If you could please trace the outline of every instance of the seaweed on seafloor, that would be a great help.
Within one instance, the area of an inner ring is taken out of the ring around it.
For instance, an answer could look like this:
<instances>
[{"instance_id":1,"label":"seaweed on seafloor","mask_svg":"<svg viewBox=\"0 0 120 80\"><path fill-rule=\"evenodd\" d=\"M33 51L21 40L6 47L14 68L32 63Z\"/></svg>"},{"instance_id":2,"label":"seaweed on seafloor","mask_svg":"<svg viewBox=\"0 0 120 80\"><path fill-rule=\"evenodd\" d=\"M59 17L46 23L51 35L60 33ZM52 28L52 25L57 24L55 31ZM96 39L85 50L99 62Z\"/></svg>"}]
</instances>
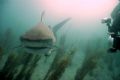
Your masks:
<instances>
[{"instance_id":1,"label":"seaweed on seafloor","mask_svg":"<svg viewBox=\"0 0 120 80\"><path fill-rule=\"evenodd\" d=\"M69 65L69 63L70 65L74 54L76 53L76 49L75 48L69 49L67 52L66 43L66 34L65 33L63 34L62 35L59 40L57 49L56 50L56 54L54 59L48 71L43 80L59 80L64 72L65 72L65 70Z\"/></svg>"},{"instance_id":2,"label":"seaweed on seafloor","mask_svg":"<svg viewBox=\"0 0 120 80\"><path fill-rule=\"evenodd\" d=\"M59 42L58 43L59 46L58 46L56 50L56 54L54 59L48 71L43 80L46 80L49 75L51 72L52 70L53 72L53 68L54 70L57 64L57 61L63 56L65 52L65 48L63 47L65 47L66 35L64 33L60 38Z\"/></svg>"},{"instance_id":3,"label":"seaweed on seafloor","mask_svg":"<svg viewBox=\"0 0 120 80\"><path fill-rule=\"evenodd\" d=\"M64 55L66 51L66 36L67 36L64 32L60 38L59 42L57 43L59 43L57 48L56 51L56 55L54 59L55 62L54 63L59 60L63 55L64 57Z\"/></svg>"},{"instance_id":4,"label":"seaweed on seafloor","mask_svg":"<svg viewBox=\"0 0 120 80\"><path fill-rule=\"evenodd\" d=\"M2 47L0 47L0 59L1 61L3 51Z\"/></svg>"},{"instance_id":5,"label":"seaweed on seafloor","mask_svg":"<svg viewBox=\"0 0 120 80\"><path fill-rule=\"evenodd\" d=\"M37 65L37 62L40 60L41 56L37 55L33 55L32 53L31 58L28 59L26 64L24 64L22 69L18 75L17 76L15 80L22 80L20 79L26 80L30 80L32 75L33 74L35 69Z\"/></svg>"},{"instance_id":6,"label":"seaweed on seafloor","mask_svg":"<svg viewBox=\"0 0 120 80\"><path fill-rule=\"evenodd\" d=\"M84 77L91 71L95 68L97 63L95 59L97 59L96 56L91 56L93 57L88 58L88 60L85 60L85 61L82 66L82 67L79 68L76 73L75 80L84 80ZM95 58L94 59L94 57L95 57Z\"/></svg>"},{"instance_id":7,"label":"seaweed on seafloor","mask_svg":"<svg viewBox=\"0 0 120 80\"><path fill-rule=\"evenodd\" d=\"M25 80L30 80L32 75L33 74L35 69L37 65L37 62L40 60L41 56L37 55L36 54L34 58L33 58L31 63L30 66L27 67L30 68L26 71Z\"/></svg>"},{"instance_id":8,"label":"seaweed on seafloor","mask_svg":"<svg viewBox=\"0 0 120 80\"><path fill-rule=\"evenodd\" d=\"M93 71L97 66L97 64L99 60L103 55L105 53L105 49L102 48L102 46L98 46L95 48L94 49L88 45L86 49L86 52L87 54L84 59L82 66L78 69L76 73L75 80L84 80L85 77L88 73Z\"/></svg>"},{"instance_id":9,"label":"seaweed on seafloor","mask_svg":"<svg viewBox=\"0 0 120 80\"><path fill-rule=\"evenodd\" d=\"M15 76L15 75L18 71L18 69L17 68L24 63L24 62L27 57L28 56L23 54L19 54L15 52L10 54L9 55L6 61L4 66L3 67L3 68L0 72L0 78L2 78L4 80L14 80Z\"/></svg>"},{"instance_id":10,"label":"seaweed on seafloor","mask_svg":"<svg viewBox=\"0 0 120 80\"><path fill-rule=\"evenodd\" d=\"M54 64L54 68L52 68L52 69L44 80L59 80L64 72L65 72L65 70L70 64L73 58L73 56L76 52L76 49L73 49L69 50L69 52L66 52L65 55L64 55L56 61L56 64Z\"/></svg>"},{"instance_id":11,"label":"seaweed on seafloor","mask_svg":"<svg viewBox=\"0 0 120 80\"><path fill-rule=\"evenodd\" d=\"M25 55L16 53L17 52L14 52L10 53L6 61L4 66L3 67L0 72L0 77L4 79L5 80L13 80L15 74L16 74L18 66L21 65L26 57Z\"/></svg>"},{"instance_id":12,"label":"seaweed on seafloor","mask_svg":"<svg viewBox=\"0 0 120 80\"><path fill-rule=\"evenodd\" d=\"M103 62L105 66L106 64L107 68L111 74L110 75L112 79L113 80L120 80L120 72L116 72L120 70L120 63L119 65L120 61L120 57L119 59L120 55L120 54L109 54L111 55L106 54L104 58L104 62Z\"/></svg>"},{"instance_id":13,"label":"seaweed on seafloor","mask_svg":"<svg viewBox=\"0 0 120 80\"><path fill-rule=\"evenodd\" d=\"M59 43L60 48L61 47L64 47L65 49L65 44L67 35L66 35L64 32L60 38Z\"/></svg>"},{"instance_id":14,"label":"seaweed on seafloor","mask_svg":"<svg viewBox=\"0 0 120 80\"><path fill-rule=\"evenodd\" d=\"M4 80L13 80L14 75L14 71L13 71L15 67L16 55L12 54L10 55L9 55L7 60L3 68L0 72L0 78L2 78Z\"/></svg>"},{"instance_id":15,"label":"seaweed on seafloor","mask_svg":"<svg viewBox=\"0 0 120 80\"><path fill-rule=\"evenodd\" d=\"M3 41L2 38L2 33L0 31L0 61L1 61L3 53L3 49L2 42Z\"/></svg>"},{"instance_id":16,"label":"seaweed on seafloor","mask_svg":"<svg viewBox=\"0 0 120 80\"><path fill-rule=\"evenodd\" d=\"M1 36L0 43L2 47L6 48L9 43L11 40L10 40L12 37L12 30L10 28L6 29L2 34L1 32Z\"/></svg>"},{"instance_id":17,"label":"seaweed on seafloor","mask_svg":"<svg viewBox=\"0 0 120 80\"><path fill-rule=\"evenodd\" d=\"M26 69L28 68L29 63L31 60L33 56L32 54L28 54L27 54L25 59L24 57L24 62L22 63L22 67L20 71L17 75L14 80L22 80L25 76Z\"/></svg>"},{"instance_id":18,"label":"seaweed on seafloor","mask_svg":"<svg viewBox=\"0 0 120 80\"><path fill-rule=\"evenodd\" d=\"M114 80L120 80L120 74L111 78Z\"/></svg>"},{"instance_id":19,"label":"seaweed on seafloor","mask_svg":"<svg viewBox=\"0 0 120 80\"><path fill-rule=\"evenodd\" d=\"M48 71L43 80L47 80L48 77L51 72L56 68L57 62L62 56L63 56L64 52L63 48L57 48L55 57Z\"/></svg>"},{"instance_id":20,"label":"seaweed on seafloor","mask_svg":"<svg viewBox=\"0 0 120 80\"><path fill-rule=\"evenodd\" d=\"M37 63L40 58L40 56L31 54L21 53L22 54L15 53L13 53L9 55L5 64L3 68L0 72L0 78L2 78L4 80L30 80L31 75L33 74L34 70L37 65ZM19 65L20 67L22 64L22 68L19 69Z\"/></svg>"},{"instance_id":21,"label":"seaweed on seafloor","mask_svg":"<svg viewBox=\"0 0 120 80\"><path fill-rule=\"evenodd\" d=\"M9 29L6 29L6 31L2 33L1 31L0 36L1 37L0 40L0 50L1 48L0 55L0 61L4 55L9 53L12 48L13 48L14 38L13 32L11 28L7 28Z\"/></svg>"},{"instance_id":22,"label":"seaweed on seafloor","mask_svg":"<svg viewBox=\"0 0 120 80\"><path fill-rule=\"evenodd\" d=\"M14 79L15 80L30 80L32 75L33 74L35 69L37 65L37 62L40 60L41 56L39 55L37 55L25 53L26 57L27 58L23 58L24 60L21 65L22 65L22 67Z\"/></svg>"},{"instance_id":23,"label":"seaweed on seafloor","mask_svg":"<svg viewBox=\"0 0 120 80\"><path fill-rule=\"evenodd\" d=\"M3 45L5 48L5 50L8 50L9 53L9 49L13 47L14 37L13 30L10 28L8 28L3 35Z\"/></svg>"}]
</instances>

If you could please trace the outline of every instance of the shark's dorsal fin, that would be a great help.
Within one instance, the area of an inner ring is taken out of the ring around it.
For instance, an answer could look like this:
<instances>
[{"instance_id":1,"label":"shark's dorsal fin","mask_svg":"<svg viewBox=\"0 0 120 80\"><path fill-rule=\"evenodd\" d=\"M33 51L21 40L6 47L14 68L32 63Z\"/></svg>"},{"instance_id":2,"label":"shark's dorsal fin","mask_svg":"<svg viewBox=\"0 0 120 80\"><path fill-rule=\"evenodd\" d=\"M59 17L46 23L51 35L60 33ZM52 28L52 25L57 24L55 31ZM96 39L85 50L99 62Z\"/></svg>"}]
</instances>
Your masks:
<instances>
[{"instance_id":1,"label":"shark's dorsal fin","mask_svg":"<svg viewBox=\"0 0 120 80\"><path fill-rule=\"evenodd\" d=\"M44 10L41 14L41 23L43 21L43 17L45 13L45 12Z\"/></svg>"}]
</instances>

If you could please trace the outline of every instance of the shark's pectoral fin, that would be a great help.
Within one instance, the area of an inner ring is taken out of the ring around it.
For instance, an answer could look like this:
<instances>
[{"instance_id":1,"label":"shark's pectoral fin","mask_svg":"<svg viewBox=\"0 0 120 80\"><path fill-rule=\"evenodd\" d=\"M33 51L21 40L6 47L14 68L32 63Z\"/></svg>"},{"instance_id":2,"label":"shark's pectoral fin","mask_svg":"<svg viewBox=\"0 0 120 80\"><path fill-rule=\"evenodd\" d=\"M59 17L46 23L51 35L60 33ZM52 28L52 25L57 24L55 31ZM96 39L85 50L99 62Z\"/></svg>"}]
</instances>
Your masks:
<instances>
[{"instance_id":1,"label":"shark's pectoral fin","mask_svg":"<svg viewBox=\"0 0 120 80\"><path fill-rule=\"evenodd\" d=\"M57 31L66 23L72 18L68 18L64 20L53 27L53 31L56 36Z\"/></svg>"}]
</instances>

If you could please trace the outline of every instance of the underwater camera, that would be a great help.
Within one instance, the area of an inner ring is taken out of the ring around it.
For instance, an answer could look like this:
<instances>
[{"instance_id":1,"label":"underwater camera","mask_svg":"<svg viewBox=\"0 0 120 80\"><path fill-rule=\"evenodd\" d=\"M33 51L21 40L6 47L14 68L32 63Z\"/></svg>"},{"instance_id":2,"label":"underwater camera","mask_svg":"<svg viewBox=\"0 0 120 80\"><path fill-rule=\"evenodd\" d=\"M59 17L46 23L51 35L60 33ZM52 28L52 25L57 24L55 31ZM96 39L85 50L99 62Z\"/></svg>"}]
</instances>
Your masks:
<instances>
[{"instance_id":1,"label":"underwater camera","mask_svg":"<svg viewBox=\"0 0 120 80\"><path fill-rule=\"evenodd\" d=\"M106 23L110 24L111 22L111 18L103 18L102 21L102 23Z\"/></svg>"}]
</instances>

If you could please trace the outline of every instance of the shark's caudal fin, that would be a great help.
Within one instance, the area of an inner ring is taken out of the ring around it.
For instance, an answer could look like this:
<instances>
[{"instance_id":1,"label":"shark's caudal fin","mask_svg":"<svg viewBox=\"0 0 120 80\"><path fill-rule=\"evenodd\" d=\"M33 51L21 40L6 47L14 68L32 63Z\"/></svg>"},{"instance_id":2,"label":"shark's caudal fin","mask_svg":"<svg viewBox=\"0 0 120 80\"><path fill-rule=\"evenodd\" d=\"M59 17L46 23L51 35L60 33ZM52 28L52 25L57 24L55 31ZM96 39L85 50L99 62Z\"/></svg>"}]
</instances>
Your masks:
<instances>
[{"instance_id":1,"label":"shark's caudal fin","mask_svg":"<svg viewBox=\"0 0 120 80\"><path fill-rule=\"evenodd\" d=\"M66 23L71 19L69 18L68 18L64 20L53 27L53 31L56 36L57 31Z\"/></svg>"}]
</instances>

